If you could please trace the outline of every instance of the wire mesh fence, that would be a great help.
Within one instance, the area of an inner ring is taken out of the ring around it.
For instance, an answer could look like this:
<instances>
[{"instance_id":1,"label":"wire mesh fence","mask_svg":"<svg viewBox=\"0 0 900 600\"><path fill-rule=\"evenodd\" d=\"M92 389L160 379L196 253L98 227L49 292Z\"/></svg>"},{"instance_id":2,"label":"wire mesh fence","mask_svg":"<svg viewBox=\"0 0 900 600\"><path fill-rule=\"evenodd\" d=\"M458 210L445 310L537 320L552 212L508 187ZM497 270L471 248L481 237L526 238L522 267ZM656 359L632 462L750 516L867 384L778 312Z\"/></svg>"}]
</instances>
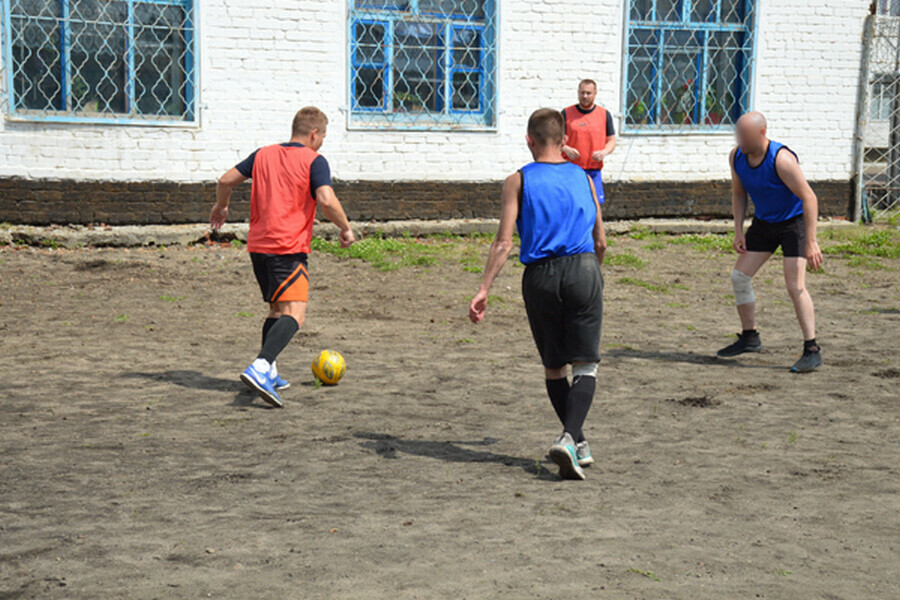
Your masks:
<instances>
[{"instance_id":1,"label":"wire mesh fence","mask_svg":"<svg viewBox=\"0 0 900 600\"><path fill-rule=\"evenodd\" d=\"M5 74L9 117L15 119L50 121L74 121L181 122L194 120L195 70L194 0L156 0L145 2L134 0L2 0Z\"/></svg>"},{"instance_id":2,"label":"wire mesh fence","mask_svg":"<svg viewBox=\"0 0 900 600\"><path fill-rule=\"evenodd\" d=\"M896 221L900 216L900 15L900 2L883 0L879 2L878 13L867 18L864 38L857 146L857 161L855 179L857 187L855 216L857 220Z\"/></svg>"},{"instance_id":3,"label":"wire mesh fence","mask_svg":"<svg viewBox=\"0 0 900 600\"><path fill-rule=\"evenodd\" d=\"M492 0L353 0L349 21L350 125L367 128L453 129L480 129L493 127L495 123L496 2Z\"/></svg>"},{"instance_id":4,"label":"wire mesh fence","mask_svg":"<svg viewBox=\"0 0 900 600\"><path fill-rule=\"evenodd\" d=\"M732 125L749 104L754 52L756 0L628 0L627 41L625 63L625 92L623 99L626 131L680 132L721 129Z\"/></svg>"}]
</instances>

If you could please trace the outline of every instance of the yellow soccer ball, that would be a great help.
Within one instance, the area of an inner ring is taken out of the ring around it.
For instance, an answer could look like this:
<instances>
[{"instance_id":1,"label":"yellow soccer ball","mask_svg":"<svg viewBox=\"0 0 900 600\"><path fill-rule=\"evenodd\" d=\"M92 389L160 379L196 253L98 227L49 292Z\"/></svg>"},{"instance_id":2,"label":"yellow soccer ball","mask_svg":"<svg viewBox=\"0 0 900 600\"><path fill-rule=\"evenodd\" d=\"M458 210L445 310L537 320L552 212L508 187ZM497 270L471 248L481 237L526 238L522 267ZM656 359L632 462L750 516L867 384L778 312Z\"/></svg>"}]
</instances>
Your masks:
<instances>
[{"instance_id":1,"label":"yellow soccer ball","mask_svg":"<svg viewBox=\"0 0 900 600\"><path fill-rule=\"evenodd\" d=\"M344 358L339 352L331 350L323 350L312 363L311 367L314 374L318 380L327 385L336 385L342 378L346 370L346 363Z\"/></svg>"}]
</instances>

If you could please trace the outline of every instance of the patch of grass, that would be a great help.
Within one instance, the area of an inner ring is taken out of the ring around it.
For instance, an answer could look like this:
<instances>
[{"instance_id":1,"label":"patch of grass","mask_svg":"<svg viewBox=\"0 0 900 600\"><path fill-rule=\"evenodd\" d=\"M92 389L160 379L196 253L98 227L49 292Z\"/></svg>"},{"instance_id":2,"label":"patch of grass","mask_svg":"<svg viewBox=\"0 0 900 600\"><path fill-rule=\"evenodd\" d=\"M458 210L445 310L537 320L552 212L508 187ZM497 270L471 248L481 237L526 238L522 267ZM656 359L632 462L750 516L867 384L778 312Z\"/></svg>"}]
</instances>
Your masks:
<instances>
[{"instance_id":1,"label":"patch of grass","mask_svg":"<svg viewBox=\"0 0 900 600\"><path fill-rule=\"evenodd\" d=\"M732 252L732 236L725 234L683 234L671 238L668 243L679 245L689 245L699 251L707 251L728 252Z\"/></svg>"},{"instance_id":2,"label":"patch of grass","mask_svg":"<svg viewBox=\"0 0 900 600\"><path fill-rule=\"evenodd\" d=\"M649 228L643 227L637 227L632 230L628 234L632 239L639 240L658 239L665 236L665 234L651 231Z\"/></svg>"},{"instance_id":3,"label":"patch of grass","mask_svg":"<svg viewBox=\"0 0 900 600\"><path fill-rule=\"evenodd\" d=\"M121 323L126 322L129 320L129 316L126 314L120 314L113 317L114 322Z\"/></svg>"},{"instance_id":4,"label":"patch of grass","mask_svg":"<svg viewBox=\"0 0 900 600\"><path fill-rule=\"evenodd\" d=\"M428 266L436 264L443 258L448 258L460 249L458 240L448 241L443 238L414 238L408 237L390 238L377 235L362 239L348 248L341 248L338 242L316 238L312 240L311 249L341 257L358 259L371 264L374 268L384 271L391 271L410 266Z\"/></svg>"},{"instance_id":5,"label":"patch of grass","mask_svg":"<svg viewBox=\"0 0 900 600\"><path fill-rule=\"evenodd\" d=\"M644 246L645 249L653 251L663 249L667 247L667 243L664 241L654 241L649 243Z\"/></svg>"},{"instance_id":6,"label":"patch of grass","mask_svg":"<svg viewBox=\"0 0 900 600\"><path fill-rule=\"evenodd\" d=\"M171 302L179 302L184 300L187 298L184 296L176 296L164 294L159 296L159 299L164 301Z\"/></svg>"},{"instance_id":7,"label":"patch of grass","mask_svg":"<svg viewBox=\"0 0 900 600\"><path fill-rule=\"evenodd\" d=\"M475 343L475 340L471 338L461 338L457 340L456 339L456 343L461 344L471 344Z\"/></svg>"},{"instance_id":8,"label":"patch of grass","mask_svg":"<svg viewBox=\"0 0 900 600\"><path fill-rule=\"evenodd\" d=\"M240 317L244 317L251 318L255 316L254 313L253 313L246 311L240 311L236 313L236 316Z\"/></svg>"},{"instance_id":9,"label":"patch of grass","mask_svg":"<svg viewBox=\"0 0 900 600\"><path fill-rule=\"evenodd\" d=\"M791 430L788 434L787 438L787 442L790 446L791 445L797 442L798 438L798 434L795 430Z\"/></svg>"},{"instance_id":10,"label":"patch of grass","mask_svg":"<svg viewBox=\"0 0 900 600\"><path fill-rule=\"evenodd\" d=\"M463 271L473 273L477 273L479 274L483 272L483 268L479 266L471 265L467 265L463 267Z\"/></svg>"},{"instance_id":11,"label":"patch of grass","mask_svg":"<svg viewBox=\"0 0 900 600\"><path fill-rule=\"evenodd\" d=\"M637 574L652 580L655 581L662 581L656 574L651 571L634 568L629 568L626 572Z\"/></svg>"},{"instance_id":12,"label":"patch of grass","mask_svg":"<svg viewBox=\"0 0 900 600\"><path fill-rule=\"evenodd\" d=\"M888 268L877 260L868 256L856 255L851 255L848 261L848 266L871 270L883 270Z\"/></svg>"},{"instance_id":13,"label":"patch of grass","mask_svg":"<svg viewBox=\"0 0 900 600\"><path fill-rule=\"evenodd\" d=\"M838 230L834 229L823 232L822 241L837 241L838 243L823 244L822 253L829 254L852 255L887 258L900 258L900 231L885 229L877 229L871 230L865 226L857 228Z\"/></svg>"},{"instance_id":14,"label":"patch of grass","mask_svg":"<svg viewBox=\"0 0 900 600\"><path fill-rule=\"evenodd\" d=\"M240 249L244 247L245 243L245 242L239 239L236 238L231 240L230 244L232 248L236 249Z\"/></svg>"},{"instance_id":15,"label":"patch of grass","mask_svg":"<svg viewBox=\"0 0 900 600\"><path fill-rule=\"evenodd\" d=\"M654 284L638 278L630 277L623 277L618 280L618 283L625 285L634 285L655 293L666 293L670 287L665 284Z\"/></svg>"},{"instance_id":16,"label":"patch of grass","mask_svg":"<svg viewBox=\"0 0 900 600\"><path fill-rule=\"evenodd\" d=\"M642 269L647 266L647 262L639 257L629 252L624 252L626 253L609 255L605 257L605 264L609 266L617 266L628 267L638 269Z\"/></svg>"}]
</instances>

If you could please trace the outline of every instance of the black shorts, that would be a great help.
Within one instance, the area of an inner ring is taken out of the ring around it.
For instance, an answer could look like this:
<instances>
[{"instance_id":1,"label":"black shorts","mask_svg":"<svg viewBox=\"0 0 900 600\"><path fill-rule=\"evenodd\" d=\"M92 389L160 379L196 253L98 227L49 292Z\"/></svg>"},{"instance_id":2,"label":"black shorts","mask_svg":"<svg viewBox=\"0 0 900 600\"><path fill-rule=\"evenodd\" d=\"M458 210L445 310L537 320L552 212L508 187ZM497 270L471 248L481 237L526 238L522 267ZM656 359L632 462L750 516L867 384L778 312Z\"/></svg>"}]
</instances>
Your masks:
<instances>
[{"instance_id":1,"label":"black shorts","mask_svg":"<svg viewBox=\"0 0 900 600\"><path fill-rule=\"evenodd\" d=\"M600 360L600 343L603 307L602 303L603 281L600 265L594 253L585 253L576 255L547 259L527 265L522 282L524 300L530 327L544 366L551 369L561 368L573 362L596 362Z\"/></svg>"},{"instance_id":2,"label":"black shorts","mask_svg":"<svg viewBox=\"0 0 900 600\"><path fill-rule=\"evenodd\" d=\"M264 299L268 303L283 301L308 301L309 281L307 266L307 254L303 253L293 254L274 254L250 253L254 272Z\"/></svg>"},{"instance_id":3,"label":"black shorts","mask_svg":"<svg viewBox=\"0 0 900 600\"><path fill-rule=\"evenodd\" d=\"M773 253L780 246L785 257L805 257L805 217L801 214L786 221L775 223L763 221L754 216L752 223L745 235L747 250L753 252L764 252Z\"/></svg>"}]
</instances>

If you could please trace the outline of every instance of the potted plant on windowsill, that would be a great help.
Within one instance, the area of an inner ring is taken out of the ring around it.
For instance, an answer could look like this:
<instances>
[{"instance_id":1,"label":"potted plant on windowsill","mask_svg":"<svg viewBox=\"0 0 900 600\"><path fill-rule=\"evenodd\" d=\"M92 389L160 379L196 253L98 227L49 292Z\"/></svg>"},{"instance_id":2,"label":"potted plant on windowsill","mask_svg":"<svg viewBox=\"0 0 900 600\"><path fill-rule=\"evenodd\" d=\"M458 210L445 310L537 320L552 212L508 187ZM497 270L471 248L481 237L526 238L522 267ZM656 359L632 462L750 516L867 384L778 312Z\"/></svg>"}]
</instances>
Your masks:
<instances>
[{"instance_id":1,"label":"potted plant on windowsill","mask_svg":"<svg viewBox=\"0 0 900 600\"><path fill-rule=\"evenodd\" d=\"M77 112L95 114L99 112L99 101L96 97L90 100L86 100L91 91L89 85L81 75L76 74L72 79L71 88L72 108Z\"/></svg>"},{"instance_id":2,"label":"potted plant on windowsill","mask_svg":"<svg viewBox=\"0 0 900 600\"><path fill-rule=\"evenodd\" d=\"M642 100L638 99L631 105L629 113L631 124L639 124L644 125L648 123L648 111L646 106Z\"/></svg>"},{"instance_id":3,"label":"potted plant on windowsill","mask_svg":"<svg viewBox=\"0 0 900 600\"><path fill-rule=\"evenodd\" d=\"M704 121L706 125L720 125L723 119L724 112L716 97L715 91L711 85L707 90L705 98L705 105L706 115Z\"/></svg>"},{"instance_id":4,"label":"potted plant on windowsill","mask_svg":"<svg viewBox=\"0 0 900 600\"><path fill-rule=\"evenodd\" d=\"M394 112L423 112L425 109L424 101L417 95L411 92L394 92L393 96Z\"/></svg>"}]
</instances>

